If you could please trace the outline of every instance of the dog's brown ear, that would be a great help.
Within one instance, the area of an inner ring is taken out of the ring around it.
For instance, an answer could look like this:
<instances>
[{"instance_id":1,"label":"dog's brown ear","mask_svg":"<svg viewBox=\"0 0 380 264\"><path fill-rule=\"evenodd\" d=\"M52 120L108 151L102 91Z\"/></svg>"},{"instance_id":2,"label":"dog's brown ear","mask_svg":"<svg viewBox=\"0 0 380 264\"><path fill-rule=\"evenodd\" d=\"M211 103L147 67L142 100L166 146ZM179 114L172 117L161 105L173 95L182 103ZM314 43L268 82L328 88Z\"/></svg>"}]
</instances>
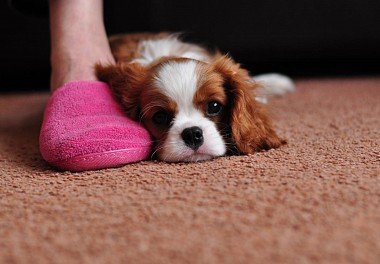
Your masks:
<instances>
[{"instance_id":1,"label":"dog's brown ear","mask_svg":"<svg viewBox=\"0 0 380 264\"><path fill-rule=\"evenodd\" d=\"M120 63L115 65L105 65L97 64L95 67L96 74L99 80L103 81L109 84L110 87L118 98L119 98L128 116L135 120L137 120L139 116L139 104L140 100L141 88L143 86L146 79L147 70L139 64L133 63Z\"/></svg>"},{"instance_id":2,"label":"dog's brown ear","mask_svg":"<svg viewBox=\"0 0 380 264\"><path fill-rule=\"evenodd\" d=\"M214 70L220 73L224 79L226 91L230 99L230 120L232 141L236 146L238 153L245 154L250 154L262 150L266 150L279 147L286 142L280 139L274 130L270 121L261 104L255 100L254 92L258 85L253 81L246 70L241 68L239 64L235 63L232 59L226 56L221 56L213 62Z\"/></svg>"}]
</instances>

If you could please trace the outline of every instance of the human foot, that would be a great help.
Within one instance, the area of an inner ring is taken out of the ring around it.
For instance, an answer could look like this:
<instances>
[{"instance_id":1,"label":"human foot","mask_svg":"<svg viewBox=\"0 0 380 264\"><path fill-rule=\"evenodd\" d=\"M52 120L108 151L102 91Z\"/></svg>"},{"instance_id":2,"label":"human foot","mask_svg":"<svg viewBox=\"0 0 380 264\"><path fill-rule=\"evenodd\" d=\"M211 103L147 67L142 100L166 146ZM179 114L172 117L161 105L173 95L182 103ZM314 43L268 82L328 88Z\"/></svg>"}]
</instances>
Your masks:
<instances>
[{"instance_id":1,"label":"human foot","mask_svg":"<svg viewBox=\"0 0 380 264\"><path fill-rule=\"evenodd\" d=\"M128 163L135 162L148 158L151 150L151 139L149 134L142 126L126 117L118 103L114 99L111 91L105 83L97 81L74 81L66 84L53 93L46 107L40 135L40 150L43 157L47 162L56 167L64 170L79 171L99 169L120 166Z\"/></svg>"}]
</instances>

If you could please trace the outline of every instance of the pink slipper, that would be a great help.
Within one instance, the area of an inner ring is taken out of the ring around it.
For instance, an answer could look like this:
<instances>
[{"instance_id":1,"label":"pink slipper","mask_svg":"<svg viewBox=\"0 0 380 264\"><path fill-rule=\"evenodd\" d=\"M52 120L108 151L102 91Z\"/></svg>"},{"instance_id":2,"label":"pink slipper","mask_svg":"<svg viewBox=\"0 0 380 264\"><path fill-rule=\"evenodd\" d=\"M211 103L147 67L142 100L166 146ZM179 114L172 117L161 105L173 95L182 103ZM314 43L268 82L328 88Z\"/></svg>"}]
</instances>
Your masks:
<instances>
[{"instance_id":1,"label":"pink slipper","mask_svg":"<svg viewBox=\"0 0 380 264\"><path fill-rule=\"evenodd\" d=\"M137 123L126 117L121 108L114 98L106 83L95 81L75 81L66 84L54 92L49 100L45 110L44 119L40 134L40 150L43 157L47 162L56 167L64 170L79 171L99 169L120 166L128 163L140 161L148 158L151 151L151 139L147 130Z\"/></svg>"}]
</instances>

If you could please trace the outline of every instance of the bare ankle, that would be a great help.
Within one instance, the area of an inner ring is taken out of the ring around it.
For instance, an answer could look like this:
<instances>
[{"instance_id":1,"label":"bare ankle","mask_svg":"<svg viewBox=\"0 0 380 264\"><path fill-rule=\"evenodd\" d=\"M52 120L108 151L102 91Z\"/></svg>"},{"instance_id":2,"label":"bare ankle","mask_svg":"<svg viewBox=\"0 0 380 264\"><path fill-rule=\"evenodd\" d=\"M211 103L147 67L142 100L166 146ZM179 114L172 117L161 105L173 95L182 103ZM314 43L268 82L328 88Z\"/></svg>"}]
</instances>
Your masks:
<instances>
[{"instance_id":1,"label":"bare ankle","mask_svg":"<svg viewBox=\"0 0 380 264\"><path fill-rule=\"evenodd\" d=\"M103 12L102 0L95 0L91 1L81 0L72 0L58 1L50 0L50 18L51 40L51 48L52 52L51 59L52 72L51 81L51 89L53 91L67 82L78 80L97 80L94 71L94 66L96 62L109 63L114 63L104 27L102 11Z\"/></svg>"},{"instance_id":2,"label":"bare ankle","mask_svg":"<svg viewBox=\"0 0 380 264\"><path fill-rule=\"evenodd\" d=\"M84 51L80 52L79 49L74 52L64 52L52 54L51 63L52 67L51 82L51 90L53 91L60 87L64 84L71 81L80 80L97 80L94 70L94 65L99 62L106 63L114 64L114 59L110 51L106 48L103 50L95 48L89 51Z\"/></svg>"}]
</instances>

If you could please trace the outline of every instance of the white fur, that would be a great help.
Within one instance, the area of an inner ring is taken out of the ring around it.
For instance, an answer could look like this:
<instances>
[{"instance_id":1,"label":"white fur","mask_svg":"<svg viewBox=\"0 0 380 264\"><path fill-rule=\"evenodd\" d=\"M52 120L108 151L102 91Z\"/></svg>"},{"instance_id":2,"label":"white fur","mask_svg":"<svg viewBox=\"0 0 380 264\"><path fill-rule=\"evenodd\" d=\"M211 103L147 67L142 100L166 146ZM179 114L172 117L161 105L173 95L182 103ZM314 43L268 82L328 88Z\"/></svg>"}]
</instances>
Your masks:
<instances>
[{"instance_id":1,"label":"white fur","mask_svg":"<svg viewBox=\"0 0 380 264\"><path fill-rule=\"evenodd\" d=\"M198 77L197 71L196 67L197 65L195 61L187 61L185 62L171 62L164 64L164 66L160 68L157 75L155 79L157 84L167 96L176 102L179 107L185 107L188 109L193 107L192 99L197 89Z\"/></svg>"},{"instance_id":2,"label":"white fur","mask_svg":"<svg viewBox=\"0 0 380 264\"><path fill-rule=\"evenodd\" d=\"M293 81L288 77L280 74L274 73L265 74L254 76L252 77L255 82L261 83L261 88L257 90L256 100L266 104L268 97L281 96L289 92L295 91L295 85Z\"/></svg>"},{"instance_id":3,"label":"white fur","mask_svg":"<svg viewBox=\"0 0 380 264\"><path fill-rule=\"evenodd\" d=\"M147 65L158 59L168 56L172 56L193 59L206 62L210 60L205 54L205 50L199 46L193 44L185 43L178 39L177 35L172 35L165 38L153 40L146 40L139 43L138 49L140 50L141 56L133 61L134 62L139 63L143 65Z\"/></svg>"},{"instance_id":4,"label":"white fur","mask_svg":"<svg viewBox=\"0 0 380 264\"><path fill-rule=\"evenodd\" d=\"M167 161L186 161L191 162L205 160L218 156L224 155L226 151L225 143L217 129L215 123L204 117L201 112L193 107L190 111L182 109L180 109L174 120L173 124L168 133L167 139L164 144L163 152L161 154L160 158ZM185 145L181 137L181 134L184 129L192 126L197 126L201 128L203 132L204 142L202 146L197 150L195 151Z\"/></svg>"},{"instance_id":5,"label":"white fur","mask_svg":"<svg viewBox=\"0 0 380 264\"><path fill-rule=\"evenodd\" d=\"M167 96L172 100L176 102L178 108L178 112L175 117L172 125L168 132L168 136L163 144L163 150L159 158L168 161L197 161L209 159L218 156L224 155L226 151L225 143L215 124L203 115L203 113L194 106L193 101L194 96L197 90L198 80L198 75L197 66L195 61L188 61L184 62L170 62L162 66L155 79L157 85L163 92ZM183 130L194 126L198 126L203 130L204 143L199 149L195 151L188 147L183 141L181 134Z\"/></svg>"}]
</instances>

